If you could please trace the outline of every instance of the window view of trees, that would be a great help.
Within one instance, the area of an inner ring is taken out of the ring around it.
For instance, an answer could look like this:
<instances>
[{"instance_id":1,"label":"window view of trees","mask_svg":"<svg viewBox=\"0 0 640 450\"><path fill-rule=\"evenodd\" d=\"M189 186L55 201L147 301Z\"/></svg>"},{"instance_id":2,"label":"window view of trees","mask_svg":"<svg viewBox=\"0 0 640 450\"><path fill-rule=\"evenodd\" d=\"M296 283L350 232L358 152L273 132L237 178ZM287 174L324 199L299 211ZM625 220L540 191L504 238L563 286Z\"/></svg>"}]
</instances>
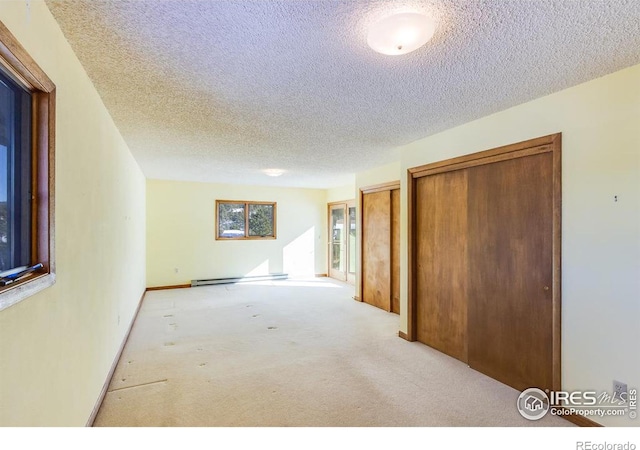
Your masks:
<instances>
[{"instance_id":1,"label":"window view of trees","mask_svg":"<svg viewBox=\"0 0 640 450\"><path fill-rule=\"evenodd\" d=\"M259 236L263 237L268 236L273 236L274 234L273 226L274 222L273 217L273 211L274 205L270 204L249 204L249 236Z\"/></svg>"},{"instance_id":2,"label":"window view of trees","mask_svg":"<svg viewBox=\"0 0 640 450\"><path fill-rule=\"evenodd\" d=\"M243 237L245 234L245 207L244 203L218 203L218 221L219 237Z\"/></svg>"},{"instance_id":3,"label":"window view of trees","mask_svg":"<svg viewBox=\"0 0 640 450\"><path fill-rule=\"evenodd\" d=\"M238 202L229 202L217 201L218 214L217 215L218 221L217 225L218 229L217 238L222 239L265 238L275 238L276 234L275 207L276 209L276 203Z\"/></svg>"}]
</instances>

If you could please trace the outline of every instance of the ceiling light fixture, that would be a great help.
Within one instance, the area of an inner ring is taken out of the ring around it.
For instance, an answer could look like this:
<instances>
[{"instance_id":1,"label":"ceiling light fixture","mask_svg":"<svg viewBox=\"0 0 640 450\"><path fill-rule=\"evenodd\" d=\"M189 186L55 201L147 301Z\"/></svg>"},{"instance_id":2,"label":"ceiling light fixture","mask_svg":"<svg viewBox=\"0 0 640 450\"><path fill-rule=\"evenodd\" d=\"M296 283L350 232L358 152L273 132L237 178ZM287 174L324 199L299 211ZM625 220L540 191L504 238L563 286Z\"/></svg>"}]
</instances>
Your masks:
<instances>
[{"instance_id":1,"label":"ceiling light fixture","mask_svg":"<svg viewBox=\"0 0 640 450\"><path fill-rule=\"evenodd\" d=\"M379 53L387 55L402 55L414 51L428 42L432 37L435 31L435 22L430 18L422 14L416 13L401 13L389 16L376 23L369 31L367 42L372 49Z\"/></svg>"},{"instance_id":2,"label":"ceiling light fixture","mask_svg":"<svg viewBox=\"0 0 640 450\"><path fill-rule=\"evenodd\" d=\"M279 169L264 169L263 171L267 176L276 177L280 176L285 173L285 170Z\"/></svg>"}]
</instances>

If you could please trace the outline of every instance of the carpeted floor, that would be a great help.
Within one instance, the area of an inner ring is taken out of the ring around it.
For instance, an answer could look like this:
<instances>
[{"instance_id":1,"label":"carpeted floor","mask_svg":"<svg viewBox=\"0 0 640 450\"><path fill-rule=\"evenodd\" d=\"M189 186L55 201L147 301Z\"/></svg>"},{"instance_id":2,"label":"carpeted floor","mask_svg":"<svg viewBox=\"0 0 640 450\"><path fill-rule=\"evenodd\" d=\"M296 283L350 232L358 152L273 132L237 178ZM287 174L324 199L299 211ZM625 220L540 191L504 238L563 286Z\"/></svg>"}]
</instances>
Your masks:
<instances>
[{"instance_id":1,"label":"carpeted floor","mask_svg":"<svg viewBox=\"0 0 640 450\"><path fill-rule=\"evenodd\" d=\"M533 423L521 417L514 406L519 392L469 368L464 364L419 343L410 343L398 337L398 316L352 300L353 287L330 279L315 279L307 281L286 281L231 285L148 292L95 423L96 426L303 426L307 427L482 426L572 426L568 421L550 416Z\"/></svg>"}]
</instances>

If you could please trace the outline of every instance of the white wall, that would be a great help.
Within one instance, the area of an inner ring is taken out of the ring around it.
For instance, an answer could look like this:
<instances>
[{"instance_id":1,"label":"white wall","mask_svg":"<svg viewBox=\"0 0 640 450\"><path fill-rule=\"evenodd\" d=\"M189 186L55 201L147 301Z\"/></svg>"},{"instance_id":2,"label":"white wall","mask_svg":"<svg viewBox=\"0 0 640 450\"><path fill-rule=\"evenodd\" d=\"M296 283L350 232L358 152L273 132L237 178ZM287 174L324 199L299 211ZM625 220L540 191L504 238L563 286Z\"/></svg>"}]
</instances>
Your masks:
<instances>
[{"instance_id":1,"label":"white wall","mask_svg":"<svg viewBox=\"0 0 640 450\"><path fill-rule=\"evenodd\" d=\"M348 185L329 189L326 190L326 199L327 203L337 202L351 200L355 200L357 197L354 183Z\"/></svg>"},{"instance_id":2,"label":"white wall","mask_svg":"<svg viewBox=\"0 0 640 450\"><path fill-rule=\"evenodd\" d=\"M371 186L388 182L398 181L404 173L401 169L401 165L400 160L386 165L378 167L356 174L356 191Z\"/></svg>"},{"instance_id":3,"label":"white wall","mask_svg":"<svg viewBox=\"0 0 640 450\"><path fill-rule=\"evenodd\" d=\"M267 274L284 272L292 276L311 276L327 272L326 261L327 242L326 233L327 208L326 190L266 187L154 180L147 181L147 274L148 286L165 286L187 284L193 279L205 279ZM277 202L277 240L215 240L215 200L271 201Z\"/></svg>"},{"instance_id":4,"label":"white wall","mask_svg":"<svg viewBox=\"0 0 640 450\"><path fill-rule=\"evenodd\" d=\"M91 82L82 68L44 2L31 2L29 12L26 3L1 1L0 18L57 86L55 233L57 281L55 285L7 309L0 312L0 426L83 426L89 417L145 287L145 180Z\"/></svg>"},{"instance_id":5,"label":"white wall","mask_svg":"<svg viewBox=\"0 0 640 450\"><path fill-rule=\"evenodd\" d=\"M562 245L562 387L567 390L588 389L611 392L613 379L625 382L631 387L640 387L640 360L638 346L640 342L640 65L607 76L463 125L401 147L402 216L401 229L401 305L400 330L407 332L407 222L406 171L410 168L562 131L563 170ZM605 425L639 425L627 418L595 419ZM371 172L357 175L357 186L371 182ZM383 174L389 169L381 168Z\"/></svg>"}]
</instances>

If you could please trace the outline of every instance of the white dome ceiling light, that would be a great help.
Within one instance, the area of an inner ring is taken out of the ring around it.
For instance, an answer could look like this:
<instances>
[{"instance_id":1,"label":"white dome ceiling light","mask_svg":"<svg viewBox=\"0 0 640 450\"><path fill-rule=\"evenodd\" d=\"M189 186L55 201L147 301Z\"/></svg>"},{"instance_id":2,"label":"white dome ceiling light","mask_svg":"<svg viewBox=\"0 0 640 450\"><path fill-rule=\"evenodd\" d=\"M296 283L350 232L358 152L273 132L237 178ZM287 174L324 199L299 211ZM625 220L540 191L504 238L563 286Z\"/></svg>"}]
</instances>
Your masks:
<instances>
[{"instance_id":1,"label":"white dome ceiling light","mask_svg":"<svg viewBox=\"0 0 640 450\"><path fill-rule=\"evenodd\" d=\"M399 13L385 18L373 25L369 31L367 41L368 45L374 50L379 53L387 55L401 55L409 53L419 48L428 42L432 37L435 31L435 22L430 18L425 15L417 13Z\"/></svg>"},{"instance_id":2,"label":"white dome ceiling light","mask_svg":"<svg viewBox=\"0 0 640 450\"><path fill-rule=\"evenodd\" d=\"M268 176L273 177L277 177L283 175L285 172L285 170L281 169L264 169L263 172L264 173Z\"/></svg>"}]
</instances>

